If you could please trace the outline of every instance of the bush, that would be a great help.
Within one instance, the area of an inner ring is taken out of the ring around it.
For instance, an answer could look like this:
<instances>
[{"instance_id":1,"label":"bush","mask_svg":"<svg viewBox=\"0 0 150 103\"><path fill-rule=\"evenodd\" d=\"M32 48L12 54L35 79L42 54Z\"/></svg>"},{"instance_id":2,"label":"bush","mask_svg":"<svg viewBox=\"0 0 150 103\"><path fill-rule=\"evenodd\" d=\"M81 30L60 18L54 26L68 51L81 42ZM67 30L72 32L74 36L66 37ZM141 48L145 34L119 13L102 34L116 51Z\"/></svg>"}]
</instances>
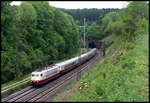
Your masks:
<instances>
[{"instance_id":1,"label":"bush","mask_svg":"<svg viewBox=\"0 0 150 103\"><path fill-rule=\"evenodd\" d=\"M145 33L147 30L148 32L148 26L149 28L148 24L149 25L148 21L144 18L142 19L140 19L137 24L137 26L138 26L136 31L135 34L135 35L139 35Z\"/></svg>"},{"instance_id":2,"label":"bush","mask_svg":"<svg viewBox=\"0 0 150 103\"><path fill-rule=\"evenodd\" d=\"M124 27L125 29L125 24L121 21L115 21L117 22L112 22L114 23L110 24L111 26L111 30L113 34L118 35L123 35L125 31Z\"/></svg>"}]
</instances>

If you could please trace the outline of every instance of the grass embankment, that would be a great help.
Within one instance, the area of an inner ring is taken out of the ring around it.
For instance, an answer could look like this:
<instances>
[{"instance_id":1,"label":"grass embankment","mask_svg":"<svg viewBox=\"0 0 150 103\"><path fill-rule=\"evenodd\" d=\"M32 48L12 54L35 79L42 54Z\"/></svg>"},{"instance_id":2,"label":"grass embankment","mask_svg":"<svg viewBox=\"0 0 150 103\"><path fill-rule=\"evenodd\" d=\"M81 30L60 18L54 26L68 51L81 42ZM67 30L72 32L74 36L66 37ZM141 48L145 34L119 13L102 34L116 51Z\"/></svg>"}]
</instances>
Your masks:
<instances>
[{"instance_id":1,"label":"grass embankment","mask_svg":"<svg viewBox=\"0 0 150 103\"><path fill-rule=\"evenodd\" d=\"M30 85L30 81L27 81L27 82L19 85L15 87L10 89L7 91L3 93L1 93L1 97L2 96L1 98L6 98L7 96L11 94L24 88Z\"/></svg>"},{"instance_id":2,"label":"grass embankment","mask_svg":"<svg viewBox=\"0 0 150 103\"><path fill-rule=\"evenodd\" d=\"M30 75L29 73L28 75L26 75L23 77L18 78L14 80L8 82L1 85L2 87L3 88L7 86L11 85L15 83L25 79L31 76Z\"/></svg>"},{"instance_id":3,"label":"grass embankment","mask_svg":"<svg viewBox=\"0 0 150 103\"><path fill-rule=\"evenodd\" d=\"M30 85L30 80L27 80L27 82L20 84L15 87L12 88L12 87L8 90L2 93L2 92L1 90L1 95L3 99L4 98L11 94L24 88ZM27 75L26 75L23 77L18 78L9 82L5 83L1 85L1 89L2 91L3 89L3 88L14 84L23 80L30 77L30 74L29 74Z\"/></svg>"},{"instance_id":4,"label":"grass embankment","mask_svg":"<svg viewBox=\"0 0 150 103\"><path fill-rule=\"evenodd\" d=\"M142 34L136 37L136 41L134 42L122 42L124 41L120 38L122 37L116 37L112 35L113 38L109 38L105 39L105 41L109 40L115 40L115 41L111 46L106 49L107 53L105 57L104 56L104 61L102 61L94 68L88 73L85 73L81 79L81 80L74 83L68 88L67 88L55 98L50 101L114 101L112 102L121 101L149 101L149 95L148 97L149 92L148 90L149 86L148 81L149 74L147 73L149 72L148 65L148 37L148 33L144 34ZM104 80L104 71L106 72L106 76Z\"/></svg>"}]
</instances>

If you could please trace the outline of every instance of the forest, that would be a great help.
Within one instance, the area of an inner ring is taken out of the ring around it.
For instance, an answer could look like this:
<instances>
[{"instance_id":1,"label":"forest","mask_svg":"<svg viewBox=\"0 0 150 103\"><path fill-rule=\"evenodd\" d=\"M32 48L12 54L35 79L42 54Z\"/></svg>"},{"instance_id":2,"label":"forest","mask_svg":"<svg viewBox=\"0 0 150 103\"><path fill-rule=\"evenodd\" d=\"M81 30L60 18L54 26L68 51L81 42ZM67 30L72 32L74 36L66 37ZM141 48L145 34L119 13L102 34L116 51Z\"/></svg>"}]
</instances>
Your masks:
<instances>
[{"instance_id":1,"label":"forest","mask_svg":"<svg viewBox=\"0 0 150 103\"><path fill-rule=\"evenodd\" d=\"M120 9L104 9L100 10L94 9L72 10L68 10L56 8L52 7L47 1L41 2L23 2L18 6L12 6L9 4L13 1L3 1L1 5L1 47L2 45L1 54L1 83L5 83L14 79L25 75L30 73L36 69L50 64L50 62L70 58L77 53L81 44L81 39L83 36L83 28L78 26L83 26L83 18L86 17L88 21L86 25L86 39L95 39L100 40L105 37L111 34L115 34L116 35L121 36L126 40L134 41L136 35L143 31L148 30L148 23L149 19L148 8L149 8L148 3L144 2L130 2L127 8ZM91 12L88 14L87 12Z\"/></svg>"},{"instance_id":2,"label":"forest","mask_svg":"<svg viewBox=\"0 0 150 103\"><path fill-rule=\"evenodd\" d=\"M18 6L20 7L12 6L10 5L11 1L3 1L2 4L1 16L2 26L2 32L1 30L2 38L2 50L1 54L2 58L1 67L2 67L1 71L2 75L2 83L4 83L18 77L23 76L23 75L31 72L36 69L50 64L50 63L60 59L69 58L78 51L80 37L79 33L78 28L73 19L72 16L66 14L56 8L50 6L48 2L23 2ZM18 56L18 59L16 59L16 56Z\"/></svg>"},{"instance_id":3,"label":"forest","mask_svg":"<svg viewBox=\"0 0 150 103\"><path fill-rule=\"evenodd\" d=\"M86 20L85 26L87 27L85 27L86 31L85 29L86 33L86 40L94 39L96 40L100 40L106 36L108 35L103 34L102 21L102 20L106 14L111 13L109 12L113 12L115 14L121 10L117 8L116 9L112 8L104 9L106 8L100 9L95 8L89 9L70 9L58 8L62 11L70 15L74 18L75 23L80 26L83 26L84 26L84 18L86 19L85 22ZM84 29L81 27L79 29L79 30L82 35L84 33Z\"/></svg>"},{"instance_id":4,"label":"forest","mask_svg":"<svg viewBox=\"0 0 150 103\"><path fill-rule=\"evenodd\" d=\"M117 8L116 9L112 8L110 8L106 9L108 8L104 9L106 8L100 9L95 8L89 9L84 8L86 9L69 9L59 8L60 10L70 15L72 15L72 16L78 25L84 25L83 20L85 17L86 19L86 21L89 26L92 22L96 22L96 24L101 25L102 21L102 19L107 13L112 12L118 12L121 10Z\"/></svg>"}]
</instances>

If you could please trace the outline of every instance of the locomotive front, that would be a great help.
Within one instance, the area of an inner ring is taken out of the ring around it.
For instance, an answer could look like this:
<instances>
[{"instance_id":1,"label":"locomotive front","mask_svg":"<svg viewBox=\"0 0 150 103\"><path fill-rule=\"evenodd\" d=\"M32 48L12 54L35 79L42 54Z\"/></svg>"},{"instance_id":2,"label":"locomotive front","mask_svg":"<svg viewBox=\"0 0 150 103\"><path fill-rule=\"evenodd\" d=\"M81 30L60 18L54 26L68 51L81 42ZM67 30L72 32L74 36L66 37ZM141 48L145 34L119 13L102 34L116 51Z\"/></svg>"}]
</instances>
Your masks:
<instances>
[{"instance_id":1,"label":"locomotive front","mask_svg":"<svg viewBox=\"0 0 150 103\"><path fill-rule=\"evenodd\" d=\"M43 80L43 74L40 72L32 72L31 77L31 81L32 85L38 85L42 84Z\"/></svg>"}]
</instances>

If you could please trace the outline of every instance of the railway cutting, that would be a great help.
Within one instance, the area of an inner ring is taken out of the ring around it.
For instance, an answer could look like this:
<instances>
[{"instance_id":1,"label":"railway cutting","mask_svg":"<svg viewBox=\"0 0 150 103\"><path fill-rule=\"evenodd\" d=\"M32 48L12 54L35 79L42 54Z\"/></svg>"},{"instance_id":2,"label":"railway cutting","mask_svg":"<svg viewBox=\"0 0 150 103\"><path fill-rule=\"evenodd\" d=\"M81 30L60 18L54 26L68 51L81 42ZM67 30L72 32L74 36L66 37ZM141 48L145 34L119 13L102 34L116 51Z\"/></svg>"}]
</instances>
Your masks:
<instances>
[{"instance_id":1,"label":"railway cutting","mask_svg":"<svg viewBox=\"0 0 150 103\"><path fill-rule=\"evenodd\" d=\"M62 91L71 84L76 81L80 79L79 74L79 72L81 76L90 69L95 66L100 59L101 55L101 51L100 50L96 50L95 55L91 56L88 60L84 60L84 62L79 65L75 67L73 67L73 69L64 73L61 75L60 75L54 79L53 79L50 81L49 81L43 85L36 87L32 86L32 85L25 88L20 91L17 92L10 95L6 98L2 99L3 102L36 102L47 101L53 98L59 93Z\"/></svg>"}]
</instances>

